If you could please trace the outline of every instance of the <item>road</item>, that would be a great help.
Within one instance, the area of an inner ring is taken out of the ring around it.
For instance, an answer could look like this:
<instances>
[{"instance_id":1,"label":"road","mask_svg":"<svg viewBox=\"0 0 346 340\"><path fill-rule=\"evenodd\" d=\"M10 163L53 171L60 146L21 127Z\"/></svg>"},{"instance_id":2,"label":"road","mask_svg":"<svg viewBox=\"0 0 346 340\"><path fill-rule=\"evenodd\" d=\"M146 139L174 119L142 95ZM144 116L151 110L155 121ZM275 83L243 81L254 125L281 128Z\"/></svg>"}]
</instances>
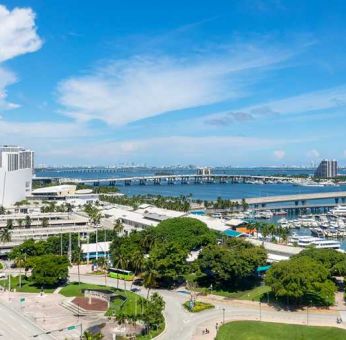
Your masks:
<instances>
[{"instance_id":1,"label":"road","mask_svg":"<svg viewBox=\"0 0 346 340\"><path fill-rule=\"evenodd\" d=\"M219 299L209 300L211 299L200 297L215 305L215 309L202 312L197 314L187 312L181 305L191 296L182 291L152 290L157 292L164 298L166 305L165 309L166 329L157 339L164 340L178 339L183 340L199 339L202 334L202 330L207 327L213 331L209 336L203 336L202 339L213 339L215 335L215 325L217 321L220 324L225 314L225 321L238 320L258 320L278 322L283 322L297 324L336 326L336 317L340 315L335 311L313 311L315 310L294 312L281 310L277 310L265 304L261 304L261 310L259 303L247 301L223 301ZM106 282L104 276L90 275L80 275L81 282L104 285L106 283L110 286L117 287L117 279L106 278ZM78 281L78 275L70 273L70 281ZM139 294L146 297L147 290L142 288ZM123 281L119 281L119 288L125 288ZM131 285L127 282L127 290ZM342 327L346 328L345 322Z\"/></svg>"},{"instance_id":2,"label":"road","mask_svg":"<svg viewBox=\"0 0 346 340\"><path fill-rule=\"evenodd\" d=\"M34 324L24 316L6 305L0 301L0 339L9 340L13 339L18 340L24 340L33 339L33 335L40 334L42 331ZM45 340L52 340L53 337L46 335L40 335L34 339Z\"/></svg>"}]
</instances>

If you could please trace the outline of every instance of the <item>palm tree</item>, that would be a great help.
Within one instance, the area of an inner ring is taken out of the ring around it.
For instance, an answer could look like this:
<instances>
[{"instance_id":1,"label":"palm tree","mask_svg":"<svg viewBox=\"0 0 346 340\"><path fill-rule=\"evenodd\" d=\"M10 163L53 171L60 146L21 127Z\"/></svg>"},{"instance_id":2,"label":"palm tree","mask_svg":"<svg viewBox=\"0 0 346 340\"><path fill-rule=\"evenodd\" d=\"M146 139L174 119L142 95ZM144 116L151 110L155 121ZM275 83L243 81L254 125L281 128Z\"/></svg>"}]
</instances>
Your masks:
<instances>
[{"instance_id":1,"label":"palm tree","mask_svg":"<svg viewBox=\"0 0 346 340\"><path fill-rule=\"evenodd\" d=\"M134 270L135 277L143 270L144 264L144 258L143 254L139 251L137 251L133 253L130 259L130 263ZM131 288L132 290L133 283L133 279L132 281L130 290Z\"/></svg>"},{"instance_id":2,"label":"palm tree","mask_svg":"<svg viewBox=\"0 0 346 340\"><path fill-rule=\"evenodd\" d=\"M144 287L147 288L148 288L147 295L147 299L149 299L150 291L151 288L155 285L157 278L158 274L156 270L153 269L149 262L147 262L146 266L146 270L144 273Z\"/></svg>"},{"instance_id":3,"label":"palm tree","mask_svg":"<svg viewBox=\"0 0 346 340\"><path fill-rule=\"evenodd\" d=\"M49 224L49 221L47 217L45 217L42 219L41 226L42 224L42 228L47 228Z\"/></svg>"},{"instance_id":4,"label":"palm tree","mask_svg":"<svg viewBox=\"0 0 346 340\"><path fill-rule=\"evenodd\" d=\"M124 229L124 227L121 221L121 219L117 219L113 227L113 231L117 234L123 233L122 232Z\"/></svg>"},{"instance_id":5,"label":"palm tree","mask_svg":"<svg viewBox=\"0 0 346 340\"><path fill-rule=\"evenodd\" d=\"M244 198L241 200L241 204L243 211L246 211L248 207L248 204Z\"/></svg>"},{"instance_id":6,"label":"palm tree","mask_svg":"<svg viewBox=\"0 0 346 340\"><path fill-rule=\"evenodd\" d=\"M0 241L4 243L10 242L11 240L11 232L9 228L6 227L2 229L0 233Z\"/></svg>"},{"instance_id":7,"label":"palm tree","mask_svg":"<svg viewBox=\"0 0 346 340\"><path fill-rule=\"evenodd\" d=\"M7 219L6 226L6 228L10 230L13 229L13 220L11 219Z\"/></svg>"},{"instance_id":8,"label":"palm tree","mask_svg":"<svg viewBox=\"0 0 346 340\"><path fill-rule=\"evenodd\" d=\"M26 228L30 228L31 226L31 219L29 215L26 215L25 220L25 226Z\"/></svg>"},{"instance_id":9,"label":"palm tree","mask_svg":"<svg viewBox=\"0 0 346 340\"><path fill-rule=\"evenodd\" d=\"M22 283L22 268L25 264L26 258L26 256L21 253L19 253L15 259L15 264L18 269L19 267L19 285L21 289Z\"/></svg>"}]
</instances>

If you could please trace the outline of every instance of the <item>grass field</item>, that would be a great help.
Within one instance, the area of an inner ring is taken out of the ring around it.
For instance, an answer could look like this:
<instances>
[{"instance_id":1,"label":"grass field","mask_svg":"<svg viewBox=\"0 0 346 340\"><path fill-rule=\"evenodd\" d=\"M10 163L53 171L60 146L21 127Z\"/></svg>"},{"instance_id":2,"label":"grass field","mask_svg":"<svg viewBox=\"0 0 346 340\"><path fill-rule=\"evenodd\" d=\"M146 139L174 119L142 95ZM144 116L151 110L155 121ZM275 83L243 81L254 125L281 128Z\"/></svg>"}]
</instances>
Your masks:
<instances>
[{"instance_id":1,"label":"grass field","mask_svg":"<svg viewBox=\"0 0 346 340\"><path fill-rule=\"evenodd\" d=\"M271 288L267 286L259 286L252 289L248 290L233 292L224 291L220 290L213 290L211 293L215 295L223 296L229 298L237 299L242 300L259 301L263 298L265 301L266 294L270 292ZM210 293L209 289L207 293Z\"/></svg>"},{"instance_id":2,"label":"grass field","mask_svg":"<svg viewBox=\"0 0 346 340\"><path fill-rule=\"evenodd\" d=\"M20 288L19 283L19 276L15 277L11 276L11 289L16 289L17 292L36 293L42 292L41 291L41 287L35 285L30 281L26 279L25 278L23 274L22 279L22 284ZM8 289L8 279L3 279L5 280L0 280L0 285ZM54 292L55 288L45 288L42 290L46 293L50 293Z\"/></svg>"},{"instance_id":3,"label":"grass field","mask_svg":"<svg viewBox=\"0 0 346 340\"><path fill-rule=\"evenodd\" d=\"M346 331L344 330L332 327L317 327L298 325L251 321L234 321L221 326L217 335L216 340L227 340L231 339L252 340L315 340L346 340Z\"/></svg>"},{"instance_id":4,"label":"grass field","mask_svg":"<svg viewBox=\"0 0 346 340\"><path fill-rule=\"evenodd\" d=\"M135 314L140 315L143 307L142 301L145 299L132 292L118 289L111 287L100 285L89 284L81 283L80 286L77 282L73 282L64 287L59 293L67 297L83 296L83 289L104 289L111 290L115 293L122 297L124 299L118 298L112 302L110 307L106 314L107 315L114 315L121 309L122 313L126 315L133 315ZM127 302L123 303L125 298Z\"/></svg>"}]
</instances>

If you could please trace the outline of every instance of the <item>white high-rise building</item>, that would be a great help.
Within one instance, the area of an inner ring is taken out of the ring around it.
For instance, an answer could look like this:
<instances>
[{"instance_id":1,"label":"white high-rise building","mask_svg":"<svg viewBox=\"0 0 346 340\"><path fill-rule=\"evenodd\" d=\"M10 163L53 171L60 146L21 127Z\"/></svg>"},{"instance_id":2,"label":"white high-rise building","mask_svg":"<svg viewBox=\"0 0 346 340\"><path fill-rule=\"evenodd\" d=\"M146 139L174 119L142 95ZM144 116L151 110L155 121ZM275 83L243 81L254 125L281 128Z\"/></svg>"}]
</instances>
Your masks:
<instances>
[{"instance_id":1,"label":"white high-rise building","mask_svg":"<svg viewBox=\"0 0 346 340\"><path fill-rule=\"evenodd\" d=\"M34 153L30 150L24 149L17 146L5 145L0 147L0 206L9 207L15 203L24 199L27 195L31 193L32 185L32 179L34 163Z\"/></svg>"}]
</instances>

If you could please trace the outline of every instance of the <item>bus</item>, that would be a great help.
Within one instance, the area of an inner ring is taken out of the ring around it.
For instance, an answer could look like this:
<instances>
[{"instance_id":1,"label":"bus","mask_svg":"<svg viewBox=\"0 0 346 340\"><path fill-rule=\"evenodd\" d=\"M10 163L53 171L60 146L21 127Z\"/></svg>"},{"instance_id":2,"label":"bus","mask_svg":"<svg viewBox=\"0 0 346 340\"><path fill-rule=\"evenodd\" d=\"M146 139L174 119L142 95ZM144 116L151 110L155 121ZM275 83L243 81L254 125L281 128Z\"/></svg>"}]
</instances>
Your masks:
<instances>
[{"instance_id":1,"label":"bus","mask_svg":"<svg viewBox=\"0 0 346 340\"><path fill-rule=\"evenodd\" d=\"M108 275L109 277L119 279L128 281L132 281L133 280L135 276L133 272L131 271L115 268L109 268L108 271Z\"/></svg>"}]
</instances>

